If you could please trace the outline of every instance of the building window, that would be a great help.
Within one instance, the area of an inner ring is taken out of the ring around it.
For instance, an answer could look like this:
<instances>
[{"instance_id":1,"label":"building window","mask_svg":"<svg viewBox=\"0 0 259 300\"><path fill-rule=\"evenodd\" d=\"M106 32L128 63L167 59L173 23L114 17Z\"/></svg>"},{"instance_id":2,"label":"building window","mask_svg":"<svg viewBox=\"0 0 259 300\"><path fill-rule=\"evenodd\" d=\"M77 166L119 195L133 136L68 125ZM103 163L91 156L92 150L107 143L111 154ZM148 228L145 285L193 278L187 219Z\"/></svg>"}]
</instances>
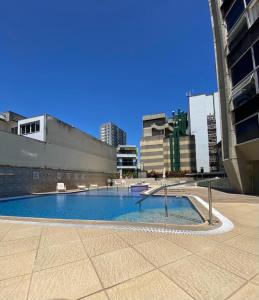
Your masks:
<instances>
[{"instance_id":1,"label":"building window","mask_svg":"<svg viewBox=\"0 0 259 300\"><path fill-rule=\"evenodd\" d=\"M40 130L40 121L35 121L37 122L27 123L29 124L24 124L20 125L20 133L23 135L39 132Z\"/></svg>"},{"instance_id":2,"label":"building window","mask_svg":"<svg viewBox=\"0 0 259 300\"><path fill-rule=\"evenodd\" d=\"M256 66L259 66L259 39L254 45L253 47L255 62Z\"/></svg>"},{"instance_id":3,"label":"building window","mask_svg":"<svg viewBox=\"0 0 259 300\"><path fill-rule=\"evenodd\" d=\"M233 66L231 70L232 82L233 87L236 85L251 72L253 71L253 63L251 50L248 50L246 54Z\"/></svg>"},{"instance_id":4,"label":"building window","mask_svg":"<svg viewBox=\"0 0 259 300\"><path fill-rule=\"evenodd\" d=\"M259 138L259 127L258 114L244 121L237 124L236 127L236 132L237 142L238 144L241 143L254 139Z\"/></svg>"},{"instance_id":5,"label":"building window","mask_svg":"<svg viewBox=\"0 0 259 300\"><path fill-rule=\"evenodd\" d=\"M11 128L11 133L16 134L18 134L18 127L15 127Z\"/></svg>"},{"instance_id":6,"label":"building window","mask_svg":"<svg viewBox=\"0 0 259 300\"><path fill-rule=\"evenodd\" d=\"M243 0L237 0L232 7L226 17L226 23L228 31L230 31L236 23L244 11L245 9Z\"/></svg>"}]
</instances>

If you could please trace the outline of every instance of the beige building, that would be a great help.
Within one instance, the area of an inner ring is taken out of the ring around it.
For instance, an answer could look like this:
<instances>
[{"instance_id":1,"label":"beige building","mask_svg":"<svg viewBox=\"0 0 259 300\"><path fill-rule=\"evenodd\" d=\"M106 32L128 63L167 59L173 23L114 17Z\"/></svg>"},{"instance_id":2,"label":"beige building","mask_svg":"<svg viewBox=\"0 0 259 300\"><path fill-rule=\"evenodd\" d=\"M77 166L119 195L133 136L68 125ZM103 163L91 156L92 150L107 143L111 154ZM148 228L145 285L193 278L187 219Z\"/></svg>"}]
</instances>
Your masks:
<instances>
[{"instance_id":1,"label":"beige building","mask_svg":"<svg viewBox=\"0 0 259 300\"><path fill-rule=\"evenodd\" d=\"M195 136L186 134L187 126L187 114L181 112L168 119L164 113L151 115L147 115L143 117L143 136L140 144L141 148L140 152L141 158L141 168L148 172L154 171L161 174L166 170L168 172L177 172L179 171L192 172L196 171L195 144Z\"/></svg>"},{"instance_id":2,"label":"beige building","mask_svg":"<svg viewBox=\"0 0 259 300\"><path fill-rule=\"evenodd\" d=\"M245 193L254 193L259 194L259 0L209 0L211 11L214 36L218 84L220 96L222 135L222 157L225 169L232 187L238 192Z\"/></svg>"}]
</instances>

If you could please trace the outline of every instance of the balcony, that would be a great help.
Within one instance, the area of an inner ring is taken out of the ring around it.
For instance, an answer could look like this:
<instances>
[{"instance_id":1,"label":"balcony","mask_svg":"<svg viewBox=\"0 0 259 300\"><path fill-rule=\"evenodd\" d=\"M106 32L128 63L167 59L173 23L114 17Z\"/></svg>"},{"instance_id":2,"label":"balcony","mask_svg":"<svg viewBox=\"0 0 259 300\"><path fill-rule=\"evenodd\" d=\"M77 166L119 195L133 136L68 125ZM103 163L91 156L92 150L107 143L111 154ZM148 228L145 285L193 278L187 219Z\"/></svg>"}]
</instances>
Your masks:
<instances>
[{"instance_id":1,"label":"balcony","mask_svg":"<svg viewBox=\"0 0 259 300\"><path fill-rule=\"evenodd\" d=\"M237 144L239 144L259 138L259 113L257 113L252 116L240 122L235 125L236 131L236 136Z\"/></svg>"}]
</instances>

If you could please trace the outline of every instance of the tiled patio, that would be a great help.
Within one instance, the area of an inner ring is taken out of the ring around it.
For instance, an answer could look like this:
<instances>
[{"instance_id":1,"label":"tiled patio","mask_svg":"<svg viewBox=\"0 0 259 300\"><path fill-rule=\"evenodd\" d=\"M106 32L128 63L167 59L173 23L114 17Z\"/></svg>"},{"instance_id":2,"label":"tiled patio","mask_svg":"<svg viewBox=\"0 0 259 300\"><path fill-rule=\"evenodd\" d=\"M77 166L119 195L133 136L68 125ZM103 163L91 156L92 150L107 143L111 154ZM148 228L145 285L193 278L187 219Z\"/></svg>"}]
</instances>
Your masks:
<instances>
[{"instance_id":1,"label":"tiled patio","mask_svg":"<svg viewBox=\"0 0 259 300\"><path fill-rule=\"evenodd\" d=\"M259 197L227 194L220 192L213 191L214 207L234 222L235 226L234 230L222 235L205 237L147 233L128 231L115 231L102 229L68 228L0 223L0 299L13 300L69 300L74 299L95 300L116 299L120 300L157 299L236 299L259 299ZM196 194L206 200L206 188L189 189L189 194Z\"/></svg>"}]
</instances>

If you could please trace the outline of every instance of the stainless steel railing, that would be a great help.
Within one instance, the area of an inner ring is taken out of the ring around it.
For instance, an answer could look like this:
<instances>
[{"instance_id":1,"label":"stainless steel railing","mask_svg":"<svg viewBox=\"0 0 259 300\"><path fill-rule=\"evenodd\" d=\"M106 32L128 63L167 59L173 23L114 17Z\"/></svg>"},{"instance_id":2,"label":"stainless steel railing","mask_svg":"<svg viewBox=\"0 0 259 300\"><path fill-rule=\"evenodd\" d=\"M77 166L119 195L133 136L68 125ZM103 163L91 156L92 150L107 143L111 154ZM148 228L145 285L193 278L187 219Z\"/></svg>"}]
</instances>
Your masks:
<instances>
[{"instance_id":1,"label":"stainless steel railing","mask_svg":"<svg viewBox=\"0 0 259 300\"><path fill-rule=\"evenodd\" d=\"M215 178L204 179L196 181L197 180L192 180L179 183L175 184L166 185L166 184L153 190L152 192L144 196L134 204L138 205L136 204L141 205L143 201L153 195L162 190L165 190L164 195L164 202L165 212L165 216L168 217L168 188L170 187L174 187L186 185L196 183L201 183L208 182L208 193L209 213L209 224L212 225L212 202L211 183L213 181L215 181L221 179L218 177L213 177Z\"/></svg>"}]
</instances>

